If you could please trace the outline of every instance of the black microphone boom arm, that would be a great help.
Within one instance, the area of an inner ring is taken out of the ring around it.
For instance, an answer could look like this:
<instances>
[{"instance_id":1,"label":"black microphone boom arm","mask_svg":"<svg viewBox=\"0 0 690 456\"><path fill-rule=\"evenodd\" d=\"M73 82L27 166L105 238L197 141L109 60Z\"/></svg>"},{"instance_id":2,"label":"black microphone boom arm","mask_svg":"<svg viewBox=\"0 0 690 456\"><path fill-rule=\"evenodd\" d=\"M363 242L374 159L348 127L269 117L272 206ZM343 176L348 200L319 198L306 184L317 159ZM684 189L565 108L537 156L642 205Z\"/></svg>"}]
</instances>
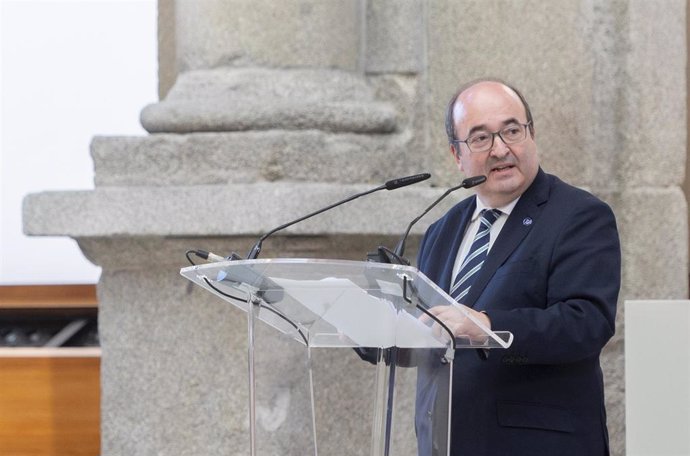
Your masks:
<instances>
[{"instance_id":1,"label":"black microphone boom arm","mask_svg":"<svg viewBox=\"0 0 690 456\"><path fill-rule=\"evenodd\" d=\"M486 177L482 175L470 177L465 179L458 185L449 189L429 206L425 209L423 213L413 220L408 226L404 234L401 238L393 252L394 256L403 263L408 264L410 263L404 259L405 242L414 224L415 224L441 201L451 193L461 188L471 188L480 184L486 181Z\"/></svg>"},{"instance_id":2,"label":"black microphone boom arm","mask_svg":"<svg viewBox=\"0 0 690 456\"><path fill-rule=\"evenodd\" d=\"M345 199L313 212L292 221L279 226L268 232L261 237L252 248L246 259L256 259L261 251L263 241L273 234L288 227L314 216L329 210L363 196L382 190L392 190L417 183L426 180L432 176L428 173L423 173L415 175L399 178L387 181L386 183L377 187L351 196Z\"/></svg>"}]
</instances>

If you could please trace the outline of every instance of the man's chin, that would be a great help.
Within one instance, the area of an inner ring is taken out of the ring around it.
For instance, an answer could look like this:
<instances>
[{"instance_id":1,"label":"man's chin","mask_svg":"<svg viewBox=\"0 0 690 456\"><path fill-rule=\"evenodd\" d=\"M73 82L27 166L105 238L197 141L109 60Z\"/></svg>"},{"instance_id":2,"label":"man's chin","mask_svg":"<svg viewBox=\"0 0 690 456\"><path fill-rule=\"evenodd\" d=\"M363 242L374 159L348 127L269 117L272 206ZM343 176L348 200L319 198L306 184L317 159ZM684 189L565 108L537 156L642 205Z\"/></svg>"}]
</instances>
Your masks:
<instances>
[{"instance_id":1,"label":"man's chin","mask_svg":"<svg viewBox=\"0 0 690 456\"><path fill-rule=\"evenodd\" d=\"M522 192L521 182L513 181L499 181L499 182L487 180L481 192L478 191L484 203L493 207L499 207L507 204L519 196Z\"/></svg>"},{"instance_id":2,"label":"man's chin","mask_svg":"<svg viewBox=\"0 0 690 456\"><path fill-rule=\"evenodd\" d=\"M515 169L508 172L504 171L499 172L493 171L490 172L484 185L490 187L499 192L511 192L520 187L523 183L525 178Z\"/></svg>"}]
</instances>

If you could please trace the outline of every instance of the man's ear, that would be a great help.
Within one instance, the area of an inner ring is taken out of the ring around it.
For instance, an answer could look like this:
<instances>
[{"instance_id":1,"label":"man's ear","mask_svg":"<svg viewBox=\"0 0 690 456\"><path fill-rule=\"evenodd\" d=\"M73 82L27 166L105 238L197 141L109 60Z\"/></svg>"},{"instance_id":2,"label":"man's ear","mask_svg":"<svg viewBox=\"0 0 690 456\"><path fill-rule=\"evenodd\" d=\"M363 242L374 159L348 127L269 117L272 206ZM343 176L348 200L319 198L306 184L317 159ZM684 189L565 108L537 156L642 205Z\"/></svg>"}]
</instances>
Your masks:
<instances>
[{"instance_id":1,"label":"man's ear","mask_svg":"<svg viewBox=\"0 0 690 456\"><path fill-rule=\"evenodd\" d=\"M460 151L458 147L454 144L450 142L450 152L453 157L453 158L457 165L460 169L462 172L462 163L460 159Z\"/></svg>"}]
</instances>

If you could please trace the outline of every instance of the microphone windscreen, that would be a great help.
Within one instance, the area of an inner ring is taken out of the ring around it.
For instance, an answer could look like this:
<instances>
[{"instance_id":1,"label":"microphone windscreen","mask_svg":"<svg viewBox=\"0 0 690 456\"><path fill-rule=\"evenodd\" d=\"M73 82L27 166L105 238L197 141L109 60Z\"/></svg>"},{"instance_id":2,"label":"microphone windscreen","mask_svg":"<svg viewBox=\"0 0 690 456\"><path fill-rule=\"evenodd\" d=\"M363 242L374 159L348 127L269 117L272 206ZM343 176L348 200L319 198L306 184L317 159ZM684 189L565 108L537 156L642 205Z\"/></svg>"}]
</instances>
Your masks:
<instances>
[{"instance_id":1,"label":"microphone windscreen","mask_svg":"<svg viewBox=\"0 0 690 456\"><path fill-rule=\"evenodd\" d=\"M393 190L402 187L410 185L429 179L432 176L428 173L424 173L415 175L412 176L408 176L391 180L386 182L385 185L386 190Z\"/></svg>"},{"instance_id":2,"label":"microphone windscreen","mask_svg":"<svg viewBox=\"0 0 690 456\"><path fill-rule=\"evenodd\" d=\"M462 187L465 188L471 188L480 184L486 181L486 176L480 175L476 176L475 176L467 178L462 181Z\"/></svg>"}]
</instances>

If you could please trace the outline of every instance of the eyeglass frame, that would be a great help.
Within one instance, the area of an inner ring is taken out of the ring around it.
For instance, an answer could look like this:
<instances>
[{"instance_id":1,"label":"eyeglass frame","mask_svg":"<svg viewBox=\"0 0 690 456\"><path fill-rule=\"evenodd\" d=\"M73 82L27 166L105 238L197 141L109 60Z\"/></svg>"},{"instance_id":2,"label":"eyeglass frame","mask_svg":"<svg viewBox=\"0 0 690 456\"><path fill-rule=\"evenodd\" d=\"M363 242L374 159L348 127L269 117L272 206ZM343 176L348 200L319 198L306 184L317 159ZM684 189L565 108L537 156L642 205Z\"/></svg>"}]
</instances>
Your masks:
<instances>
[{"instance_id":1,"label":"eyeglass frame","mask_svg":"<svg viewBox=\"0 0 690 456\"><path fill-rule=\"evenodd\" d=\"M470 153L476 154L483 153L490 151L494 147L495 139L496 135L507 145L517 144L518 143L525 140L527 137L527 132L532 123L532 120L528 120L527 123L523 123L517 122L516 123L524 128L524 136L522 139L512 142L506 142L501 133L501 131L508 127L506 126L495 132L486 132L491 134L491 143L489 147L485 150L477 152L473 151L469 144L467 142L470 138L471 135L464 140L455 139L451 140L451 144L462 143L466 144ZM457 150L456 152L459 156L459 145L456 145Z\"/></svg>"}]
</instances>

